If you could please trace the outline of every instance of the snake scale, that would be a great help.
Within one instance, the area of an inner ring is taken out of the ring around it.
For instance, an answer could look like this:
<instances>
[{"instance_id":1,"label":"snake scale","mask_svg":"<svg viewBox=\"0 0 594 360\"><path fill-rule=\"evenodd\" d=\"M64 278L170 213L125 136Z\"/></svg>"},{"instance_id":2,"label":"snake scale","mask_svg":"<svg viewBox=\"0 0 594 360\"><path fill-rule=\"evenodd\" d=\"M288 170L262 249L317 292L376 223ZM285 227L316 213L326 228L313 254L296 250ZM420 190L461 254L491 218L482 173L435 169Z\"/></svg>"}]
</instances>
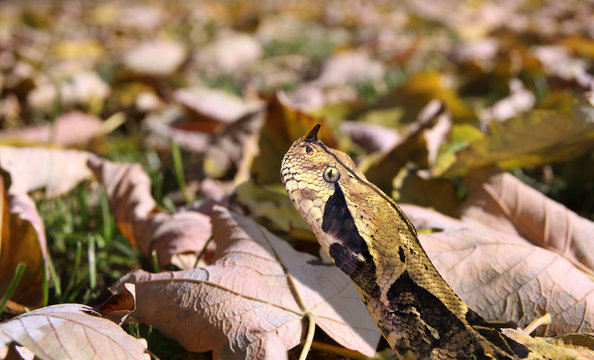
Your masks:
<instances>
[{"instance_id":1,"label":"snake scale","mask_svg":"<svg viewBox=\"0 0 594 360\"><path fill-rule=\"evenodd\" d=\"M420 244L415 228L393 200L365 178L347 154L327 147L317 137L319 124L305 136L295 142L282 159L281 178L294 205L311 227L322 247L338 267L351 278L373 318L390 346L400 359L544 359L523 345L507 337L491 326L458 297L437 271Z\"/></svg>"}]
</instances>

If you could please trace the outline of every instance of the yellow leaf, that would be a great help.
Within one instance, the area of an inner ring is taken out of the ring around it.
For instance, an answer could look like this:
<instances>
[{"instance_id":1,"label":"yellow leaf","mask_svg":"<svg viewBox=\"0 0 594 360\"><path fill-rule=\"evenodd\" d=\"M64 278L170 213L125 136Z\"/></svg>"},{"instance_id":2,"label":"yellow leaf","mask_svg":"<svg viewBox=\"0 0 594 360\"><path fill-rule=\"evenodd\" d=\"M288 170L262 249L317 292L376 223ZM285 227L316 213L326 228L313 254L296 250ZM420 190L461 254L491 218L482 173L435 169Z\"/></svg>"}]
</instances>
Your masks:
<instances>
[{"instance_id":1,"label":"yellow leaf","mask_svg":"<svg viewBox=\"0 0 594 360\"><path fill-rule=\"evenodd\" d=\"M45 235L42 221L35 208L33 201L26 195L9 196L4 187L4 181L0 176L0 191L2 199L0 205L2 209L0 214L2 227L0 246L0 293L5 293L11 281L17 264L21 262L26 265L25 271L11 300L29 307L39 307L42 303L42 284L43 264L42 245L45 249Z\"/></svg>"},{"instance_id":2,"label":"yellow leaf","mask_svg":"<svg viewBox=\"0 0 594 360\"><path fill-rule=\"evenodd\" d=\"M572 114L568 115L554 111L536 110L526 115L510 119L503 123L496 122L492 123L486 136L469 142L468 146L457 152L455 161L446 169L436 169L434 173L442 173L447 176L455 176L463 174L472 169L494 164L503 169L509 169L519 167L529 167L551 162L564 160L594 148L594 108L589 104L582 102L574 107Z\"/></svg>"}]
</instances>

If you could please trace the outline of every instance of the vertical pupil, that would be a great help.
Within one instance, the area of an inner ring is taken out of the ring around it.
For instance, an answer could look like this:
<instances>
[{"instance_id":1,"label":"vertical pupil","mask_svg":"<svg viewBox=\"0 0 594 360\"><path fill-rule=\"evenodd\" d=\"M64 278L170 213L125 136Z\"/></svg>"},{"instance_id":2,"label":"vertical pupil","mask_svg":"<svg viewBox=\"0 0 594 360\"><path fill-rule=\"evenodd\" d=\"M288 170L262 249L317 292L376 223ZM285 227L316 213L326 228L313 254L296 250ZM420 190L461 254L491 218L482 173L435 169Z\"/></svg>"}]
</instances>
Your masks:
<instances>
[{"instance_id":1,"label":"vertical pupil","mask_svg":"<svg viewBox=\"0 0 594 360\"><path fill-rule=\"evenodd\" d=\"M306 147L306 153L309 153L313 151L313 150L308 144Z\"/></svg>"},{"instance_id":2,"label":"vertical pupil","mask_svg":"<svg viewBox=\"0 0 594 360\"><path fill-rule=\"evenodd\" d=\"M325 169L323 175L325 181L330 182L334 183L340 178L340 174L335 167L329 167Z\"/></svg>"}]
</instances>

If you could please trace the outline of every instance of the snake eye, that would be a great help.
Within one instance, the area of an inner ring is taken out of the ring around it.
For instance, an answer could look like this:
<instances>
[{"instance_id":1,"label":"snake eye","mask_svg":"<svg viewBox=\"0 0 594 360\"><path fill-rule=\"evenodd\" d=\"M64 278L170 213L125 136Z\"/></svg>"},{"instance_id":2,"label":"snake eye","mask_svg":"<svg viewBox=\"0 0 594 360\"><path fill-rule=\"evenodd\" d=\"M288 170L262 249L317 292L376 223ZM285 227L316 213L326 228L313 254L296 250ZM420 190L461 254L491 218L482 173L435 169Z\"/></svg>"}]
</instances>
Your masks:
<instances>
[{"instance_id":1,"label":"snake eye","mask_svg":"<svg viewBox=\"0 0 594 360\"><path fill-rule=\"evenodd\" d=\"M330 183L334 183L338 181L340 177L340 173L338 171L335 167L330 166L325 169L323 174L324 180Z\"/></svg>"},{"instance_id":2,"label":"snake eye","mask_svg":"<svg viewBox=\"0 0 594 360\"><path fill-rule=\"evenodd\" d=\"M307 145L306 144L305 150L307 154L310 154L313 150L311 146Z\"/></svg>"}]
</instances>

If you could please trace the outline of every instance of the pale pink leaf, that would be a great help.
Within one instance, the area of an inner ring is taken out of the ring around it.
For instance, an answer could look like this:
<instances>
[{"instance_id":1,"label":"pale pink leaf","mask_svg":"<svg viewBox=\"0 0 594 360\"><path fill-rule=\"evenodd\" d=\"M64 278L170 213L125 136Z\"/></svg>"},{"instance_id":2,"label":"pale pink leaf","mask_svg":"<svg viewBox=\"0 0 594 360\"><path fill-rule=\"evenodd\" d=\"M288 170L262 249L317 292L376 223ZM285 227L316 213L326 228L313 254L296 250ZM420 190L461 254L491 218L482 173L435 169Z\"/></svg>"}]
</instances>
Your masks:
<instances>
[{"instance_id":1,"label":"pale pink leaf","mask_svg":"<svg viewBox=\"0 0 594 360\"><path fill-rule=\"evenodd\" d=\"M137 307L131 316L156 327L166 335L176 339L188 350L201 352L215 349L218 354L235 354L248 359L273 358L280 355L276 350L274 356L267 352L280 346L286 351L300 343L306 324L305 315L311 312L316 324L343 346L359 351L369 356L373 355L380 335L350 280L336 268L316 264L319 260L311 255L298 252L250 219L230 213L226 208L215 206L213 214L213 235L217 244L216 261L212 266L185 271L155 274L139 271L126 275L114 287L130 282L136 283Z\"/></svg>"},{"instance_id":2,"label":"pale pink leaf","mask_svg":"<svg viewBox=\"0 0 594 360\"><path fill-rule=\"evenodd\" d=\"M263 109L264 103L259 100L244 99L225 91L196 86L194 87L179 89L174 92L174 99L178 102L191 114L200 119L204 119L227 124L233 123L242 117L248 114Z\"/></svg>"},{"instance_id":3,"label":"pale pink leaf","mask_svg":"<svg viewBox=\"0 0 594 360\"><path fill-rule=\"evenodd\" d=\"M146 352L147 345L145 339L137 339L127 334L116 324L99 316L93 309L85 305L73 304L60 304L34 310L14 318L0 325L0 353L9 352L8 348L14 345L23 346L32 352L39 358L48 360L55 359L130 359L151 359Z\"/></svg>"},{"instance_id":4,"label":"pale pink leaf","mask_svg":"<svg viewBox=\"0 0 594 360\"><path fill-rule=\"evenodd\" d=\"M429 228L442 231L419 235L422 244L438 271L461 298L472 308L488 320L512 321L523 327L548 312L552 318L552 324L536 330L539 335L551 336L573 332L594 332L594 281L565 258L553 252L531 244L519 236L501 232L470 222L462 221L445 216L433 211L405 204L402 208L418 228Z\"/></svg>"},{"instance_id":5,"label":"pale pink leaf","mask_svg":"<svg viewBox=\"0 0 594 360\"><path fill-rule=\"evenodd\" d=\"M46 196L51 197L63 194L75 187L78 183L89 178L91 174L86 165L89 153L81 151L40 148L20 148L5 146L0 146L0 167L10 174L12 181L9 194L24 193L44 188Z\"/></svg>"},{"instance_id":6,"label":"pale pink leaf","mask_svg":"<svg viewBox=\"0 0 594 360\"><path fill-rule=\"evenodd\" d=\"M102 121L98 117L78 111L73 111L57 117L52 124L37 125L24 128L0 132L0 142L17 142L49 144L55 144L63 146L72 146L86 143L102 133L101 125Z\"/></svg>"},{"instance_id":7,"label":"pale pink leaf","mask_svg":"<svg viewBox=\"0 0 594 360\"><path fill-rule=\"evenodd\" d=\"M518 234L534 244L554 251L573 262L582 264L589 269L590 276L594 279L594 244L591 237L594 232L594 222L580 216L563 205L547 197L510 174L501 172L476 172L464 178L469 194L462 208L462 218L475 220L489 227L513 234Z\"/></svg>"},{"instance_id":8,"label":"pale pink leaf","mask_svg":"<svg viewBox=\"0 0 594 360\"><path fill-rule=\"evenodd\" d=\"M165 76L174 72L182 63L186 57L186 50L183 44L179 42L171 40L155 40L142 43L128 51L124 56L123 61L126 67L135 72L143 74L158 76Z\"/></svg>"}]
</instances>

